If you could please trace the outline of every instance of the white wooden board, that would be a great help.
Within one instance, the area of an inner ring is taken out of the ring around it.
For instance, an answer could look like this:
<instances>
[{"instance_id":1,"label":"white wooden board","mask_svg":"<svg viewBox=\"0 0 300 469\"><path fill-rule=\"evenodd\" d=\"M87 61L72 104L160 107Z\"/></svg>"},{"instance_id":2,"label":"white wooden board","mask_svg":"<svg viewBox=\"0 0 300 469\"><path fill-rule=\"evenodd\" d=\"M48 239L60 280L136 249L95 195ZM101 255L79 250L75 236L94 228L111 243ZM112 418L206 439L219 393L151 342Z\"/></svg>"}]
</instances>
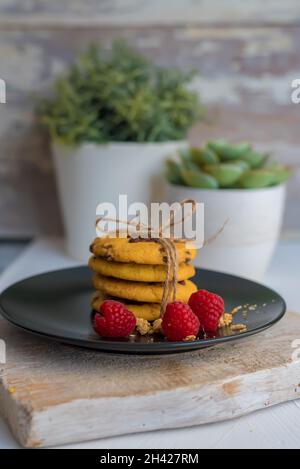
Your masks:
<instances>
[{"instance_id":1,"label":"white wooden board","mask_svg":"<svg viewBox=\"0 0 300 469\"><path fill-rule=\"evenodd\" d=\"M25 447L41 447L83 441L117 435L196 425L230 419L273 405L300 397L300 361L294 359L300 357L293 345L300 336L300 315L289 314L279 325L255 337L211 349L189 353L152 357L106 354L76 348L41 339L14 328L4 321L0 321L0 336L7 344L7 363L2 365L0 379L0 409L18 441Z\"/></svg>"}]
</instances>

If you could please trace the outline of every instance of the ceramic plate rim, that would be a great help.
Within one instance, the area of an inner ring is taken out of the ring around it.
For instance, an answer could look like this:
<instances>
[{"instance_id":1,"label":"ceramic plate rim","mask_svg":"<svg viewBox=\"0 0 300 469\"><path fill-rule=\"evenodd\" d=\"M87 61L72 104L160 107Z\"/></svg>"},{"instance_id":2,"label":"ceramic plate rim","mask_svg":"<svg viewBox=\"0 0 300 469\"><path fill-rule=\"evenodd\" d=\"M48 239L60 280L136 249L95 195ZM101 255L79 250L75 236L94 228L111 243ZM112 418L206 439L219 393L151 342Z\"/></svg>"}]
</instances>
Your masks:
<instances>
[{"instance_id":1,"label":"ceramic plate rim","mask_svg":"<svg viewBox=\"0 0 300 469\"><path fill-rule=\"evenodd\" d=\"M274 290L263 284L238 276L222 272L205 269L196 269L197 272L221 275L237 280L249 282L253 285L265 289L270 293L276 296L276 300L281 303L281 312L275 317L263 325L249 331L242 332L235 335L198 340L190 342L173 342L165 341L150 343L145 343L133 342L95 338L88 339L81 336L74 337L50 333L44 331L40 329L34 329L27 326L21 321L15 321L5 309L3 305L3 300L10 290L18 286L24 282L33 280L44 276L53 275L57 273L66 273L70 271L85 269L85 272L88 269L85 265L52 270L35 275L27 277L14 283L5 289L0 295L0 311L4 319L19 329L43 338L96 351L103 352L134 354L164 354L189 351L206 348L239 340L256 335L270 328L279 322L285 316L287 309L286 301Z\"/></svg>"}]
</instances>

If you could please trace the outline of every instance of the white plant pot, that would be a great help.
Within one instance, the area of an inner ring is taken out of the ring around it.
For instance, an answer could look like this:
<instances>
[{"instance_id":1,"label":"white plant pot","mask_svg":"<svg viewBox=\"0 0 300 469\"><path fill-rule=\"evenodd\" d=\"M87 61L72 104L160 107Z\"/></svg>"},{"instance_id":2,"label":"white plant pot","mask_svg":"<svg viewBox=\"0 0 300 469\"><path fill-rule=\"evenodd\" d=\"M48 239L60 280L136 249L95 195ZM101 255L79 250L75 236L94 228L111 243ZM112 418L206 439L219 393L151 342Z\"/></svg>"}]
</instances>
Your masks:
<instances>
[{"instance_id":1,"label":"white plant pot","mask_svg":"<svg viewBox=\"0 0 300 469\"><path fill-rule=\"evenodd\" d=\"M270 261L280 234L285 203L286 185L263 189L243 190L236 189L230 190L203 190L167 184L165 192L164 200L170 203L186 199L192 199L205 204L205 240L210 239L216 234L227 220L228 221L224 229L214 241L200 250L195 262L198 267L230 273L257 280L262 280Z\"/></svg>"},{"instance_id":2,"label":"white plant pot","mask_svg":"<svg viewBox=\"0 0 300 469\"><path fill-rule=\"evenodd\" d=\"M105 145L84 144L77 148L72 148L56 144L53 145L53 151L57 182L64 221L66 236L66 250L69 255L81 261L87 261L89 254L88 248L95 235L96 208L99 203L108 202L114 203L118 208L118 200L119 194L128 194L128 203L139 202L149 203L162 200L162 189L163 185L162 176L165 158L180 148L187 147L187 142L175 142L153 143L113 143Z\"/></svg>"}]
</instances>

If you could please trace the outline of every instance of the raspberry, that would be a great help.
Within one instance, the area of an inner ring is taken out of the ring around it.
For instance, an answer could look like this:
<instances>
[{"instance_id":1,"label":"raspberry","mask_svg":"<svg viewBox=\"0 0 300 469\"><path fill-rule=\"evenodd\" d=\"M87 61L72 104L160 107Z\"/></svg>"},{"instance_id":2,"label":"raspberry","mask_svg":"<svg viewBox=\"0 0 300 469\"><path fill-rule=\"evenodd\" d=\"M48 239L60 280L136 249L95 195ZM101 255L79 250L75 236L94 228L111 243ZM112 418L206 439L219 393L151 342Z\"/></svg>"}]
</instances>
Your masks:
<instances>
[{"instance_id":1,"label":"raspberry","mask_svg":"<svg viewBox=\"0 0 300 469\"><path fill-rule=\"evenodd\" d=\"M107 337L117 338L126 337L132 333L136 325L136 319L132 312L126 309L126 307L122 303L115 301L111 300L107 300L102 303L100 309L100 313L96 313L94 320L94 329L100 336Z\"/></svg>"},{"instance_id":2,"label":"raspberry","mask_svg":"<svg viewBox=\"0 0 300 469\"><path fill-rule=\"evenodd\" d=\"M206 332L216 332L219 326L220 319L224 312L224 300L219 296L213 293L209 292L205 290L199 290L191 295L188 303L192 310L196 315L200 321L203 329Z\"/></svg>"},{"instance_id":3,"label":"raspberry","mask_svg":"<svg viewBox=\"0 0 300 469\"><path fill-rule=\"evenodd\" d=\"M162 329L165 336L171 341L181 341L191 336L197 336L200 328L200 323L198 318L193 312L189 306L181 302L174 302L169 304L168 303L162 322Z\"/></svg>"}]
</instances>

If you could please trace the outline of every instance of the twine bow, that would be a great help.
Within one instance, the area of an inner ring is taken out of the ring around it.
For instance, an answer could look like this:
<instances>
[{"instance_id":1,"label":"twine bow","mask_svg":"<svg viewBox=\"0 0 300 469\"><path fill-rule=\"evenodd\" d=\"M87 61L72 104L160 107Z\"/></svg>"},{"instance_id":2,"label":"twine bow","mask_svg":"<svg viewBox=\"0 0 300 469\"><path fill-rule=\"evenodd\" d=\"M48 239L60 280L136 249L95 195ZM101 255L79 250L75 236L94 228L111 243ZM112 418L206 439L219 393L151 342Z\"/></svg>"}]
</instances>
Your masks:
<instances>
[{"instance_id":1,"label":"twine bow","mask_svg":"<svg viewBox=\"0 0 300 469\"><path fill-rule=\"evenodd\" d=\"M182 215L181 219L175 222L175 216L179 209L172 212L169 219L165 225L161 226L156 233L153 228L136 221L123 221L119 219L114 219L106 217L99 217L96 222L96 228L101 221L108 221L116 223L118 225L123 224L129 226L135 226L139 233L147 238L151 238L155 242L160 244L166 256L166 278L163 287L163 291L160 312L160 316L163 317L167 305L171 300L174 301L176 300L179 261L176 246L176 242L183 241L187 239L177 238L171 235L171 231L175 225L182 223L193 215L196 209L196 202L191 199L180 201L180 211L185 204L190 204L191 208L190 213ZM170 229L170 235L169 239L163 236L166 229ZM124 232L128 233L128 229L123 231L126 231ZM119 229L117 232L122 233Z\"/></svg>"}]
</instances>

